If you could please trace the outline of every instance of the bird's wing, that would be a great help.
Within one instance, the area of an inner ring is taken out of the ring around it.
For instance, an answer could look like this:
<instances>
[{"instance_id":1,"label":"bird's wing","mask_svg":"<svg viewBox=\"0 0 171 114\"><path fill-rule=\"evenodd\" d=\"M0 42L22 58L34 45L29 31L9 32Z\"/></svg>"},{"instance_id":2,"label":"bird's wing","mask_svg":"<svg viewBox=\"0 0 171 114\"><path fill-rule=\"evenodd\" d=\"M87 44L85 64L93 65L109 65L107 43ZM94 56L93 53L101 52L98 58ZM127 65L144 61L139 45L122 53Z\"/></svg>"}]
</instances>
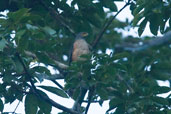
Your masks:
<instances>
[{"instance_id":1,"label":"bird's wing","mask_svg":"<svg viewBox=\"0 0 171 114\"><path fill-rule=\"evenodd\" d=\"M72 57L73 49L73 45L72 45L69 51L69 67L72 61Z\"/></svg>"}]
</instances>

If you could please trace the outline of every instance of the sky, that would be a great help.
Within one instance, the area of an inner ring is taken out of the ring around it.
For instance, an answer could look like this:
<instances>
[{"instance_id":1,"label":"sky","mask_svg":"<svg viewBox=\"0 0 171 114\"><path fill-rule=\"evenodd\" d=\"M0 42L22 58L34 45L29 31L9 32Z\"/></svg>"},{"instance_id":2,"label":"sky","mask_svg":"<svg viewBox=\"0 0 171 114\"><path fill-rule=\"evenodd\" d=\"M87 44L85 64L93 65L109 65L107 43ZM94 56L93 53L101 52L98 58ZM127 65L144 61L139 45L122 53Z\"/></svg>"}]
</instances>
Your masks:
<instances>
[{"instance_id":1,"label":"sky","mask_svg":"<svg viewBox=\"0 0 171 114\"><path fill-rule=\"evenodd\" d=\"M90 107L89 112L88 114L105 114L106 110L109 108L108 103L108 101L107 101L103 103L102 107L98 104L96 104L92 103ZM62 98L51 93L47 92L47 93L51 99L52 99L65 106L69 108L72 108L74 101L72 99L68 99ZM125 21L127 17L130 20L134 19L133 18L129 9L129 7L127 7L117 16L117 20L118 19L122 21ZM18 101L16 101L11 104L6 104L5 107L4 112L13 112L15 110L16 106L18 103ZM138 37L137 28L131 28L130 31L124 31L124 33L121 29L121 32L123 32L124 36L132 35L136 37ZM24 101L20 103L16 111L16 113L25 114L24 111ZM142 35L143 36L153 36L150 31L148 24L145 30ZM46 80L41 83L41 85L51 85L55 87L57 87L51 82ZM158 81L159 85L164 86L169 86L169 82L168 81L162 82L164 81ZM118 9L121 9L125 4L126 3L116 2L116 4L118 7ZM61 112L61 111L55 108L52 108L52 114L57 114L57 112ZM170 93L159 95L160 96L165 97L169 94L171 94L171 91ZM57 81L63 85L64 85L64 81L62 80ZM110 53L110 50L106 52L109 53ZM53 74L55 72L51 70ZM82 105L85 106L85 104Z\"/></svg>"}]
</instances>

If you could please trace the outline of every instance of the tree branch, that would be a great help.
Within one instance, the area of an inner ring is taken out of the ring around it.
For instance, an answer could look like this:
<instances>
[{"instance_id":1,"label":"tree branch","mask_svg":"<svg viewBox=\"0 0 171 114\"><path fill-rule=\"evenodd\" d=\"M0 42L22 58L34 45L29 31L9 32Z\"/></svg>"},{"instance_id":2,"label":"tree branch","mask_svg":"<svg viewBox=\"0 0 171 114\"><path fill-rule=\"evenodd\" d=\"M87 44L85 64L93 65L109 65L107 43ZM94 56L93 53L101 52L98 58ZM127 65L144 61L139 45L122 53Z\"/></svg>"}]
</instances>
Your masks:
<instances>
[{"instance_id":1,"label":"tree branch","mask_svg":"<svg viewBox=\"0 0 171 114\"><path fill-rule=\"evenodd\" d=\"M91 103L99 103L101 101L94 100L96 101L91 101ZM84 103L88 103L90 101L88 100L83 100Z\"/></svg>"},{"instance_id":2,"label":"tree branch","mask_svg":"<svg viewBox=\"0 0 171 114\"><path fill-rule=\"evenodd\" d=\"M59 109L69 113L72 114L81 114L79 113L78 112L68 108L61 105L56 102L55 102L51 99L47 97L40 94L39 95L38 97L42 98L43 100L55 107Z\"/></svg>"},{"instance_id":3,"label":"tree branch","mask_svg":"<svg viewBox=\"0 0 171 114\"><path fill-rule=\"evenodd\" d=\"M80 110L82 102L83 102L85 95L87 91L88 90L84 88L80 88L80 93L74 104L72 109L81 113L81 110Z\"/></svg>"},{"instance_id":4,"label":"tree branch","mask_svg":"<svg viewBox=\"0 0 171 114\"><path fill-rule=\"evenodd\" d=\"M55 102L49 98L40 94L39 93L36 88L36 85L35 87L33 80L32 82L32 77L29 72L21 57L17 51L16 55L18 58L24 69L25 73L26 73L31 84L31 86L28 86L33 90L33 94L34 92L37 97L41 97L42 99L50 104L55 107L66 112L73 114L79 114L79 113L71 109L65 107Z\"/></svg>"},{"instance_id":5,"label":"tree branch","mask_svg":"<svg viewBox=\"0 0 171 114\"><path fill-rule=\"evenodd\" d=\"M49 76L45 74L37 74L37 76L43 79L53 80L58 79L64 79L65 76L64 75L60 73L61 74L54 74L51 76ZM58 67L60 69L66 69L70 66L64 64L60 62L55 60L47 54L45 53L47 56L53 60L55 65L57 65L55 67ZM33 52L27 51L25 50L24 52L26 55L35 59L37 59L37 58L36 54L32 53ZM55 66L50 64L49 65L54 67Z\"/></svg>"},{"instance_id":6,"label":"tree branch","mask_svg":"<svg viewBox=\"0 0 171 114\"><path fill-rule=\"evenodd\" d=\"M55 59L48 54L46 52L45 55L46 55L54 61L55 65L61 69L67 69L69 66L63 63L56 60L53 60ZM33 52L27 51L25 49L24 53L28 56L35 58L37 58L36 54L32 53Z\"/></svg>"},{"instance_id":7,"label":"tree branch","mask_svg":"<svg viewBox=\"0 0 171 114\"><path fill-rule=\"evenodd\" d=\"M69 66L65 64L58 61L54 60L55 65L56 65L62 69L67 69Z\"/></svg>"},{"instance_id":8,"label":"tree branch","mask_svg":"<svg viewBox=\"0 0 171 114\"><path fill-rule=\"evenodd\" d=\"M57 81L53 80L51 81L61 89L64 90L64 87L60 85ZM67 93L67 92L66 91L66 93Z\"/></svg>"},{"instance_id":9,"label":"tree branch","mask_svg":"<svg viewBox=\"0 0 171 114\"><path fill-rule=\"evenodd\" d=\"M85 110L85 114L88 114L88 111L90 106L92 102L92 98L94 93L94 89L96 88L93 87L89 89L88 102Z\"/></svg>"},{"instance_id":10,"label":"tree branch","mask_svg":"<svg viewBox=\"0 0 171 114\"><path fill-rule=\"evenodd\" d=\"M115 46L115 50L120 52L121 51L126 51L135 52L139 52L150 48L156 46L164 45L165 44L169 44L167 43L171 42L171 31L167 32L164 36L160 37L155 37L157 38L148 41L148 42L141 46L133 45L129 46L125 45L117 45Z\"/></svg>"},{"instance_id":11,"label":"tree branch","mask_svg":"<svg viewBox=\"0 0 171 114\"><path fill-rule=\"evenodd\" d=\"M22 113L10 112L3 112L3 114L20 114Z\"/></svg>"},{"instance_id":12,"label":"tree branch","mask_svg":"<svg viewBox=\"0 0 171 114\"><path fill-rule=\"evenodd\" d=\"M21 57L19 53L17 51L16 55L22 65L25 72L28 77L29 80L34 90L36 90L36 88L33 81L32 82L32 78L29 72L28 71L26 66Z\"/></svg>"},{"instance_id":13,"label":"tree branch","mask_svg":"<svg viewBox=\"0 0 171 114\"><path fill-rule=\"evenodd\" d=\"M96 38L91 45L93 49L97 47L96 46L102 37L105 32L112 22L120 12L124 9L129 5L130 5L130 1L132 0L128 0L128 1L115 15L106 23L108 24L105 24L101 31L99 33Z\"/></svg>"}]
</instances>

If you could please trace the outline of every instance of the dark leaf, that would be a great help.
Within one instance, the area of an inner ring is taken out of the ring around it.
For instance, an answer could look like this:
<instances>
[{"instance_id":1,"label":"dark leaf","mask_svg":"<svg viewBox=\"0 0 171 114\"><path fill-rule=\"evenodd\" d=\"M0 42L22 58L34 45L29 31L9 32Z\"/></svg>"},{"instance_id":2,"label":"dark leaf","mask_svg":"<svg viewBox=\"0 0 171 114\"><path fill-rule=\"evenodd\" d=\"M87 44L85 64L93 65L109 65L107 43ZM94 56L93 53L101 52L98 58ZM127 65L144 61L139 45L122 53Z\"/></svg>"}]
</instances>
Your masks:
<instances>
[{"instance_id":1,"label":"dark leaf","mask_svg":"<svg viewBox=\"0 0 171 114\"><path fill-rule=\"evenodd\" d=\"M32 94L28 94L25 99L25 110L26 114L36 114L38 109L38 100L36 96Z\"/></svg>"},{"instance_id":2,"label":"dark leaf","mask_svg":"<svg viewBox=\"0 0 171 114\"><path fill-rule=\"evenodd\" d=\"M43 66L36 66L32 68L33 72L44 73L48 75L52 75L51 74L48 68Z\"/></svg>"},{"instance_id":3,"label":"dark leaf","mask_svg":"<svg viewBox=\"0 0 171 114\"><path fill-rule=\"evenodd\" d=\"M45 86L37 86L40 87L48 91L60 96L66 98L68 98L67 94L62 90L55 87Z\"/></svg>"},{"instance_id":4,"label":"dark leaf","mask_svg":"<svg viewBox=\"0 0 171 114\"><path fill-rule=\"evenodd\" d=\"M108 99L107 90L106 90L103 88L97 88L97 92L101 98L103 100L107 100Z\"/></svg>"},{"instance_id":5,"label":"dark leaf","mask_svg":"<svg viewBox=\"0 0 171 114\"><path fill-rule=\"evenodd\" d=\"M138 7L134 9L133 14L135 17L144 7L144 5L142 5L138 6Z\"/></svg>"},{"instance_id":6,"label":"dark leaf","mask_svg":"<svg viewBox=\"0 0 171 114\"><path fill-rule=\"evenodd\" d=\"M155 96L156 97L152 97L152 100L157 103L161 105L168 105L169 104L166 98Z\"/></svg>"},{"instance_id":7,"label":"dark leaf","mask_svg":"<svg viewBox=\"0 0 171 114\"><path fill-rule=\"evenodd\" d=\"M27 30L23 29L21 30L17 32L16 31L16 36L17 40L20 40L26 32L26 31Z\"/></svg>"},{"instance_id":8,"label":"dark leaf","mask_svg":"<svg viewBox=\"0 0 171 114\"><path fill-rule=\"evenodd\" d=\"M15 59L14 62L15 68L17 73L22 73L24 70L23 66L19 60L17 59Z\"/></svg>"},{"instance_id":9,"label":"dark leaf","mask_svg":"<svg viewBox=\"0 0 171 114\"><path fill-rule=\"evenodd\" d=\"M112 11L117 11L117 7L113 1L111 0L103 0L104 5L105 7L110 9Z\"/></svg>"},{"instance_id":10,"label":"dark leaf","mask_svg":"<svg viewBox=\"0 0 171 114\"><path fill-rule=\"evenodd\" d=\"M1 99L0 100L0 112L2 112L4 107L4 105Z\"/></svg>"},{"instance_id":11,"label":"dark leaf","mask_svg":"<svg viewBox=\"0 0 171 114\"><path fill-rule=\"evenodd\" d=\"M147 19L145 18L140 24L138 30L138 34L140 37L145 29L147 23Z\"/></svg>"},{"instance_id":12,"label":"dark leaf","mask_svg":"<svg viewBox=\"0 0 171 114\"><path fill-rule=\"evenodd\" d=\"M37 114L43 114L43 113L40 109Z\"/></svg>"},{"instance_id":13,"label":"dark leaf","mask_svg":"<svg viewBox=\"0 0 171 114\"><path fill-rule=\"evenodd\" d=\"M169 87L162 86L158 86L154 88L154 93L159 94L161 94L166 93L171 91L171 88Z\"/></svg>"},{"instance_id":14,"label":"dark leaf","mask_svg":"<svg viewBox=\"0 0 171 114\"><path fill-rule=\"evenodd\" d=\"M16 22L22 21L20 20L29 15L29 13L28 13L30 9L24 8L22 9L21 9L15 12L11 13L12 12L8 13L8 17L12 19Z\"/></svg>"},{"instance_id":15,"label":"dark leaf","mask_svg":"<svg viewBox=\"0 0 171 114\"><path fill-rule=\"evenodd\" d=\"M41 112L45 114L50 114L52 107L50 104L44 101L39 99L38 101L38 105L40 109L39 112L40 114Z\"/></svg>"},{"instance_id":16,"label":"dark leaf","mask_svg":"<svg viewBox=\"0 0 171 114\"><path fill-rule=\"evenodd\" d=\"M117 98L112 98L114 99L110 100L109 104L109 108L107 112L114 109L115 108L121 104L125 102L121 99Z\"/></svg>"},{"instance_id":17,"label":"dark leaf","mask_svg":"<svg viewBox=\"0 0 171 114\"><path fill-rule=\"evenodd\" d=\"M159 27L159 25L161 22L160 16L156 15L152 15L154 16L151 16L150 21L150 31L155 35L157 35Z\"/></svg>"},{"instance_id":18,"label":"dark leaf","mask_svg":"<svg viewBox=\"0 0 171 114\"><path fill-rule=\"evenodd\" d=\"M0 51L4 51L2 50L6 47L7 41L5 39L1 39L0 42Z\"/></svg>"},{"instance_id":19,"label":"dark leaf","mask_svg":"<svg viewBox=\"0 0 171 114\"><path fill-rule=\"evenodd\" d=\"M133 20L133 26L136 26L139 21L144 17L143 14L143 12L141 12L135 16Z\"/></svg>"},{"instance_id":20,"label":"dark leaf","mask_svg":"<svg viewBox=\"0 0 171 114\"><path fill-rule=\"evenodd\" d=\"M115 112L113 113L116 114L124 114L125 110L123 105L121 105L117 107Z\"/></svg>"}]
</instances>

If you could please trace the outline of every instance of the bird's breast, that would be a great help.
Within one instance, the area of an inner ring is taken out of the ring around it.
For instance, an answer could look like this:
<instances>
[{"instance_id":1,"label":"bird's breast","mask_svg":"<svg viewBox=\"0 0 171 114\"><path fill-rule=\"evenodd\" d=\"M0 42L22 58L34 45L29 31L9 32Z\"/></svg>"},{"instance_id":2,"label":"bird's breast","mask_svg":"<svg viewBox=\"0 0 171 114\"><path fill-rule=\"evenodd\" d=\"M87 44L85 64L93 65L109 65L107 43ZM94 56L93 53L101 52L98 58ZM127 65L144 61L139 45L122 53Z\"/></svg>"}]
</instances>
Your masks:
<instances>
[{"instance_id":1,"label":"bird's breast","mask_svg":"<svg viewBox=\"0 0 171 114\"><path fill-rule=\"evenodd\" d=\"M73 50L72 59L74 61L81 60L85 60L82 58L79 57L84 54L88 54L90 52L89 49L89 44L84 40L82 39L80 39L76 41L75 42L73 46Z\"/></svg>"},{"instance_id":2,"label":"bird's breast","mask_svg":"<svg viewBox=\"0 0 171 114\"><path fill-rule=\"evenodd\" d=\"M76 41L75 41L74 45L74 49L87 50L89 50L89 46L87 42L85 40L81 39L80 39Z\"/></svg>"}]
</instances>

